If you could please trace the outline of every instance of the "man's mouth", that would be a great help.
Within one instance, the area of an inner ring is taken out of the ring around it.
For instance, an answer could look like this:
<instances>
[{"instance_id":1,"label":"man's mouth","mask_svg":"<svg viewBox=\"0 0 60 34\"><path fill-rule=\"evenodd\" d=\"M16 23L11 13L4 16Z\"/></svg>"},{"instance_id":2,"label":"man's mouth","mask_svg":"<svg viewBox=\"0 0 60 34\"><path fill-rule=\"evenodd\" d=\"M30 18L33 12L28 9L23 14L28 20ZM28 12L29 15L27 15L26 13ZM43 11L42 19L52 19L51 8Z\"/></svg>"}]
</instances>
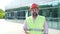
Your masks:
<instances>
[{"instance_id":1,"label":"man's mouth","mask_svg":"<svg viewBox=\"0 0 60 34\"><path fill-rule=\"evenodd\" d=\"M33 13L33 16L37 16L37 13Z\"/></svg>"}]
</instances>

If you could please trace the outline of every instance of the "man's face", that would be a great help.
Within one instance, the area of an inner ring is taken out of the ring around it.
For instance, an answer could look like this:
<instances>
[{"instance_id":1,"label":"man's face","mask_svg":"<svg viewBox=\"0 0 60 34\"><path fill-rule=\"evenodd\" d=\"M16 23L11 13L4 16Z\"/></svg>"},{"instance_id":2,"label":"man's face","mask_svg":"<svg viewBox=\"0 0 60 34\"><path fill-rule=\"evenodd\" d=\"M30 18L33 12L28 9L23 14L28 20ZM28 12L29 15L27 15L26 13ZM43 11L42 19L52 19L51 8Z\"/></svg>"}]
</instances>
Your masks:
<instances>
[{"instance_id":1,"label":"man's face","mask_svg":"<svg viewBox=\"0 0 60 34\"><path fill-rule=\"evenodd\" d=\"M31 12L33 16L37 16L38 14L38 9L37 8L33 8L32 10L31 8Z\"/></svg>"}]
</instances>

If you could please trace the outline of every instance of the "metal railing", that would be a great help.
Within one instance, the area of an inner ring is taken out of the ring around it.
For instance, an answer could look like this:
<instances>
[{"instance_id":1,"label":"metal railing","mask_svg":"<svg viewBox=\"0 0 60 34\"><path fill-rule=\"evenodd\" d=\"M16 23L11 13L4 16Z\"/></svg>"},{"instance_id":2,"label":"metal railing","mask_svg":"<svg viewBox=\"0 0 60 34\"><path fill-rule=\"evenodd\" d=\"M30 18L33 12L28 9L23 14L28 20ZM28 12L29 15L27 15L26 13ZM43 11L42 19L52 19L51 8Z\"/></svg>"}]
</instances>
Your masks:
<instances>
[{"instance_id":1,"label":"metal railing","mask_svg":"<svg viewBox=\"0 0 60 34\"><path fill-rule=\"evenodd\" d=\"M49 28L56 29L60 30L60 18L46 18L48 25Z\"/></svg>"}]
</instances>

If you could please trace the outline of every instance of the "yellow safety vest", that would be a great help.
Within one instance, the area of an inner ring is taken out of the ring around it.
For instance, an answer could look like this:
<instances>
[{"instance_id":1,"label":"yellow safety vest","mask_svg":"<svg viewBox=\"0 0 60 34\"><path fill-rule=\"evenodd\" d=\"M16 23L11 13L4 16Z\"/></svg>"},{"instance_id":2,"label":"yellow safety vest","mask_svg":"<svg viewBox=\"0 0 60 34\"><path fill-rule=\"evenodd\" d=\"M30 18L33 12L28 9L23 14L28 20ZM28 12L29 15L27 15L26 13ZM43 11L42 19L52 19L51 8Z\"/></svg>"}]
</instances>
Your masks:
<instances>
[{"instance_id":1,"label":"yellow safety vest","mask_svg":"<svg viewBox=\"0 0 60 34\"><path fill-rule=\"evenodd\" d=\"M34 22L32 17L33 16L31 16L26 19L27 23L27 29L29 32L29 34L44 34L44 25L45 17L43 16L39 16L39 14Z\"/></svg>"}]
</instances>

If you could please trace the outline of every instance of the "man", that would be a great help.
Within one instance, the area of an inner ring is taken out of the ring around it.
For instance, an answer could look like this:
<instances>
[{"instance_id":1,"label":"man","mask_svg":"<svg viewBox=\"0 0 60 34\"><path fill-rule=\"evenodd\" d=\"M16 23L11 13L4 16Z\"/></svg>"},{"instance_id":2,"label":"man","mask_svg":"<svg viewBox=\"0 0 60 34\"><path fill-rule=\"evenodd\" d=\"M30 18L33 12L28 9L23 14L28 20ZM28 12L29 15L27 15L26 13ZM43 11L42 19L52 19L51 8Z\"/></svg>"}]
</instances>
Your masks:
<instances>
[{"instance_id":1,"label":"man","mask_svg":"<svg viewBox=\"0 0 60 34\"><path fill-rule=\"evenodd\" d=\"M44 16L42 16L38 15L39 8L37 4L33 3L30 8L30 11L32 16L31 16L27 18L26 19L24 23L24 30L26 34L48 34L48 27Z\"/></svg>"}]
</instances>

